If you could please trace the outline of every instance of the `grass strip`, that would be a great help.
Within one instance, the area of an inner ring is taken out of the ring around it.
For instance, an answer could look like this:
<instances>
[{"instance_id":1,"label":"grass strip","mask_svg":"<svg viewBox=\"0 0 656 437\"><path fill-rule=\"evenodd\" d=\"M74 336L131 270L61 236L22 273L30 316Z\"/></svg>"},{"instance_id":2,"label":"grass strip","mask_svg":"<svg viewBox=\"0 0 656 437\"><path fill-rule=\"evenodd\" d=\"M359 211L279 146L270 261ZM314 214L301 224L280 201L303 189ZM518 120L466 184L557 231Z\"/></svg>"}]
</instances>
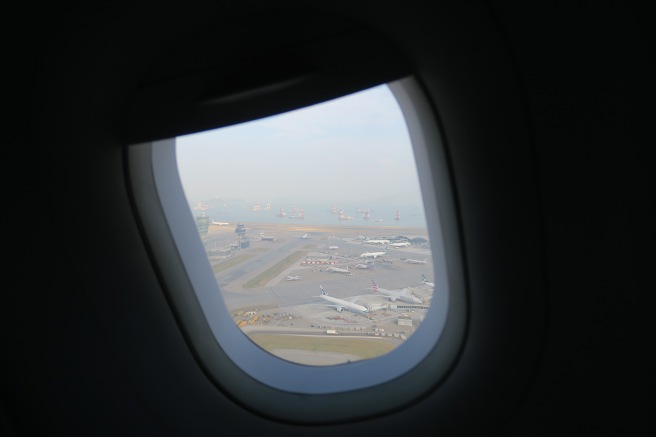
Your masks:
<instances>
[{"instance_id":1,"label":"grass strip","mask_svg":"<svg viewBox=\"0 0 656 437\"><path fill-rule=\"evenodd\" d=\"M290 267L307 255L308 251L298 251L291 254L270 268L243 284L242 288L252 288L264 286L271 280L277 276L283 271Z\"/></svg>"},{"instance_id":2,"label":"grass strip","mask_svg":"<svg viewBox=\"0 0 656 437\"><path fill-rule=\"evenodd\" d=\"M389 342L378 339L351 338L336 336L309 336L289 335L267 334L250 334L249 338L260 347L270 353L278 349L295 349L309 351L316 351L355 355L363 359L374 358L389 352L397 346Z\"/></svg>"},{"instance_id":3,"label":"grass strip","mask_svg":"<svg viewBox=\"0 0 656 437\"><path fill-rule=\"evenodd\" d=\"M212 269L215 274L226 270L251 258L260 253L267 251L269 249L254 249L256 250L251 250L247 253L243 253L239 255L234 255L229 258L218 263L212 265Z\"/></svg>"}]
</instances>

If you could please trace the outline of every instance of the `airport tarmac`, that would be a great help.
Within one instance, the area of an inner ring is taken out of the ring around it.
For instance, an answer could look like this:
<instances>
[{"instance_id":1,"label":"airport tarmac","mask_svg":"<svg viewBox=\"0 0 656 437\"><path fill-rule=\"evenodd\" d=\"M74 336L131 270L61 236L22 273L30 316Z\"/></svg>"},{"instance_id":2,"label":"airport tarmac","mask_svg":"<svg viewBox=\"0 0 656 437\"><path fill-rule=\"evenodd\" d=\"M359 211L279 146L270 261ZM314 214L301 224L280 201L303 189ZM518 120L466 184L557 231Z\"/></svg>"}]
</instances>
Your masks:
<instances>
[{"instance_id":1,"label":"airport tarmac","mask_svg":"<svg viewBox=\"0 0 656 437\"><path fill-rule=\"evenodd\" d=\"M399 343L408 337L421 324L434 292L432 288L422 283L422 274L434 282L431 251L429 247L413 245L405 248L369 244L361 238L391 238L401 235L411 238L419 237L428 240L426 229L390 227L386 229L351 226L307 226L299 224L244 224L250 242L247 248L232 250L230 256L223 258L211 257L210 261L226 305L233 318L246 334L261 332L283 332L287 334L326 334L330 332L340 335L380 337ZM381 287L391 289L407 288L424 302L423 306L389 301L386 297L372 294L372 279ZM207 249L220 245L228 245L238 239L234 226L210 226L208 233L202 237ZM366 306L371 312L366 315L356 314L345 309L339 313L320 298L320 285L331 296ZM385 246L389 247L384 255L367 259L360 257L362 253L383 251ZM429 260L426 264L407 264L406 259ZM348 273L331 271L336 267ZM261 234L272 238L261 240ZM287 281L287 276L299 278Z\"/></svg>"}]
</instances>

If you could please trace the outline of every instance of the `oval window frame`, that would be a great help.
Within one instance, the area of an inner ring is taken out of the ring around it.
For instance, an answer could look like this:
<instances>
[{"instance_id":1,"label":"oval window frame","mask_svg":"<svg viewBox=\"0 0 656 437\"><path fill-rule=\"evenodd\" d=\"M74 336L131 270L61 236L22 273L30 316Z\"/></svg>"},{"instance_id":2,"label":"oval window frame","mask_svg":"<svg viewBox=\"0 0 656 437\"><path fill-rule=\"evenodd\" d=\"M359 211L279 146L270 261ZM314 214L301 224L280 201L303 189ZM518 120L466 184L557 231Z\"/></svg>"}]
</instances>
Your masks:
<instances>
[{"instance_id":1,"label":"oval window frame","mask_svg":"<svg viewBox=\"0 0 656 437\"><path fill-rule=\"evenodd\" d=\"M270 417L300 423L330 423L366 417L401 407L431 389L443 379L454 364L464 343L467 321L467 301L457 215L444 145L433 108L415 78L407 77L388 84L404 115L415 155L433 253L436 294L420 328L401 345L389 353L377 358L336 366L316 367L291 363L269 354L248 340L234 323L223 302L187 204L177 170L174 139L133 144L127 148L130 184L138 213L152 256L173 311L200 366L222 391L246 407ZM387 396L390 390L397 396Z\"/></svg>"}]
</instances>

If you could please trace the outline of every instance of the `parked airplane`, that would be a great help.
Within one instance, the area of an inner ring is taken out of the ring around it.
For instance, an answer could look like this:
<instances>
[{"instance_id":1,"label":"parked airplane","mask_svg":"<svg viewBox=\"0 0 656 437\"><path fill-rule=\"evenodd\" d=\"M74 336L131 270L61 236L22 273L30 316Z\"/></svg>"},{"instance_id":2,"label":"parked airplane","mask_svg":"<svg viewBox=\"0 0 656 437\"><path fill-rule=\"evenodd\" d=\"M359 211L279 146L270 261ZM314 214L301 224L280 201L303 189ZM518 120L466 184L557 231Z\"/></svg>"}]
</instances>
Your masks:
<instances>
[{"instance_id":1,"label":"parked airplane","mask_svg":"<svg viewBox=\"0 0 656 437\"><path fill-rule=\"evenodd\" d=\"M434 288L435 284L433 282L429 282L424 274L422 274L422 282L426 285Z\"/></svg>"},{"instance_id":2,"label":"parked airplane","mask_svg":"<svg viewBox=\"0 0 656 437\"><path fill-rule=\"evenodd\" d=\"M372 264L366 264L360 263L355 265L355 268L360 269L373 269L376 267Z\"/></svg>"},{"instance_id":3,"label":"parked airplane","mask_svg":"<svg viewBox=\"0 0 656 437\"><path fill-rule=\"evenodd\" d=\"M286 280L289 281L293 281L302 279L301 278L301 276L287 276Z\"/></svg>"},{"instance_id":4,"label":"parked airplane","mask_svg":"<svg viewBox=\"0 0 656 437\"><path fill-rule=\"evenodd\" d=\"M231 223L225 222L216 221L212 220L210 223L211 225L226 226L230 224Z\"/></svg>"},{"instance_id":5,"label":"parked airplane","mask_svg":"<svg viewBox=\"0 0 656 437\"><path fill-rule=\"evenodd\" d=\"M366 252L360 255L360 258L374 258L374 259L380 256L387 254L387 247L384 251L380 252Z\"/></svg>"},{"instance_id":6,"label":"parked airplane","mask_svg":"<svg viewBox=\"0 0 656 437\"><path fill-rule=\"evenodd\" d=\"M345 268L347 269L336 267L331 266L331 267L326 268L326 272L342 273L343 274L352 275L354 274L350 271L350 267Z\"/></svg>"},{"instance_id":7,"label":"parked airplane","mask_svg":"<svg viewBox=\"0 0 656 437\"><path fill-rule=\"evenodd\" d=\"M383 245L390 244L390 240L384 239L368 239L367 238L366 243L377 244Z\"/></svg>"},{"instance_id":8,"label":"parked airplane","mask_svg":"<svg viewBox=\"0 0 656 437\"><path fill-rule=\"evenodd\" d=\"M390 243L390 246L397 247L408 247L411 245L410 242L405 241L403 242Z\"/></svg>"},{"instance_id":9,"label":"parked airplane","mask_svg":"<svg viewBox=\"0 0 656 437\"><path fill-rule=\"evenodd\" d=\"M378 287L376 283L372 280L372 289L374 292L374 294L378 294L386 296L390 301L395 302L399 300L403 302L417 304L423 304L422 300L415 296L410 294L409 290L405 288L397 290L391 290Z\"/></svg>"},{"instance_id":10,"label":"parked airplane","mask_svg":"<svg viewBox=\"0 0 656 437\"><path fill-rule=\"evenodd\" d=\"M306 234L299 236L299 238L304 239L309 239L309 236L306 232Z\"/></svg>"},{"instance_id":11,"label":"parked airplane","mask_svg":"<svg viewBox=\"0 0 656 437\"><path fill-rule=\"evenodd\" d=\"M337 250L338 248L338 246L329 246L329 248L327 249L332 250Z\"/></svg>"},{"instance_id":12,"label":"parked airplane","mask_svg":"<svg viewBox=\"0 0 656 437\"><path fill-rule=\"evenodd\" d=\"M330 296L326 292L320 284L321 294L319 297L332 304L327 306L335 307L336 311L341 312L345 309L355 313L365 315L369 313L368 309L364 306L355 303L356 297L352 301L348 301Z\"/></svg>"},{"instance_id":13,"label":"parked airplane","mask_svg":"<svg viewBox=\"0 0 656 437\"><path fill-rule=\"evenodd\" d=\"M428 263L428 259L426 257L424 260L408 259L405 260L405 263L416 264L426 264Z\"/></svg>"}]
</instances>

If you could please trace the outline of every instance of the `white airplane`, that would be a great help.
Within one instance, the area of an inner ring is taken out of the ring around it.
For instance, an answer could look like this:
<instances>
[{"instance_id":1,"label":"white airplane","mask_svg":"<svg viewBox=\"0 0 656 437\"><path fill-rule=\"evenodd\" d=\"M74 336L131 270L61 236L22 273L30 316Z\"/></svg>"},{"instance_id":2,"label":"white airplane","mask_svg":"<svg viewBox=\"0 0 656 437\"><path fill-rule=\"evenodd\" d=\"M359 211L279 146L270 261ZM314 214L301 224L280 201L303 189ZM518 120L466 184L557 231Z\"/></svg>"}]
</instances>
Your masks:
<instances>
[{"instance_id":1,"label":"white airplane","mask_svg":"<svg viewBox=\"0 0 656 437\"><path fill-rule=\"evenodd\" d=\"M328 267L327 269L326 267L326 272L342 273L344 274L353 275L353 274L348 266L346 269L337 267Z\"/></svg>"},{"instance_id":2,"label":"white airplane","mask_svg":"<svg viewBox=\"0 0 656 437\"><path fill-rule=\"evenodd\" d=\"M355 268L360 269L373 269L374 267L373 265L369 264L364 264L360 263L355 265Z\"/></svg>"},{"instance_id":3,"label":"white airplane","mask_svg":"<svg viewBox=\"0 0 656 437\"><path fill-rule=\"evenodd\" d=\"M366 252L360 255L360 258L376 258L383 255L387 254L387 247L384 251L380 252Z\"/></svg>"},{"instance_id":4,"label":"white airplane","mask_svg":"<svg viewBox=\"0 0 656 437\"><path fill-rule=\"evenodd\" d=\"M411 259L407 259L406 258L405 263L416 264L427 264L428 262L427 258L422 261L422 260Z\"/></svg>"},{"instance_id":5,"label":"white airplane","mask_svg":"<svg viewBox=\"0 0 656 437\"><path fill-rule=\"evenodd\" d=\"M368 239L367 238L366 243L376 244L380 244L383 245L390 244L390 240L384 239L380 239L372 240Z\"/></svg>"},{"instance_id":6,"label":"white airplane","mask_svg":"<svg viewBox=\"0 0 656 437\"><path fill-rule=\"evenodd\" d=\"M399 300L407 303L422 304L421 299L408 293L407 287L399 290L390 290L378 287L372 279L372 287L374 294L378 294L386 296L391 302L395 302Z\"/></svg>"},{"instance_id":7,"label":"white airplane","mask_svg":"<svg viewBox=\"0 0 656 437\"><path fill-rule=\"evenodd\" d=\"M428 281L424 274L422 274L422 282L427 285L433 288L434 288L435 284L432 282L428 282Z\"/></svg>"},{"instance_id":8,"label":"white airplane","mask_svg":"<svg viewBox=\"0 0 656 437\"><path fill-rule=\"evenodd\" d=\"M352 300L353 301L348 301L333 297L328 295L320 284L321 294L319 297L332 304L327 306L335 307L336 311L341 312L345 309L355 313L365 315L369 313L368 309L364 306L354 303L357 297Z\"/></svg>"},{"instance_id":9,"label":"white airplane","mask_svg":"<svg viewBox=\"0 0 656 437\"><path fill-rule=\"evenodd\" d=\"M338 246L329 246L328 250L329 249L330 250L334 250L338 249Z\"/></svg>"},{"instance_id":10,"label":"white airplane","mask_svg":"<svg viewBox=\"0 0 656 437\"><path fill-rule=\"evenodd\" d=\"M308 239L309 237L309 236L307 233L301 236L299 236L299 238L304 239Z\"/></svg>"},{"instance_id":11,"label":"white airplane","mask_svg":"<svg viewBox=\"0 0 656 437\"><path fill-rule=\"evenodd\" d=\"M390 246L397 247L408 247L410 246L410 242L405 241L403 242L391 243Z\"/></svg>"},{"instance_id":12,"label":"white airplane","mask_svg":"<svg viewBox=\"0 0 656 437\"><path fill-rule=\"evenodd\" d=\"M227 222L221 222L212 220L210 224L212 225L225 226L229 225L229 223Z\"/></svg>"},{"instance_id":13,"label":"white airplane","mask_svg":"<svg viewBox=\"0 0 656 437\"><path fill-rule=\"evenodd\" d=\"M301 276L287 276L286 280L289 281L293 281L301 279Z\"/></svg>"}]
</instances>

